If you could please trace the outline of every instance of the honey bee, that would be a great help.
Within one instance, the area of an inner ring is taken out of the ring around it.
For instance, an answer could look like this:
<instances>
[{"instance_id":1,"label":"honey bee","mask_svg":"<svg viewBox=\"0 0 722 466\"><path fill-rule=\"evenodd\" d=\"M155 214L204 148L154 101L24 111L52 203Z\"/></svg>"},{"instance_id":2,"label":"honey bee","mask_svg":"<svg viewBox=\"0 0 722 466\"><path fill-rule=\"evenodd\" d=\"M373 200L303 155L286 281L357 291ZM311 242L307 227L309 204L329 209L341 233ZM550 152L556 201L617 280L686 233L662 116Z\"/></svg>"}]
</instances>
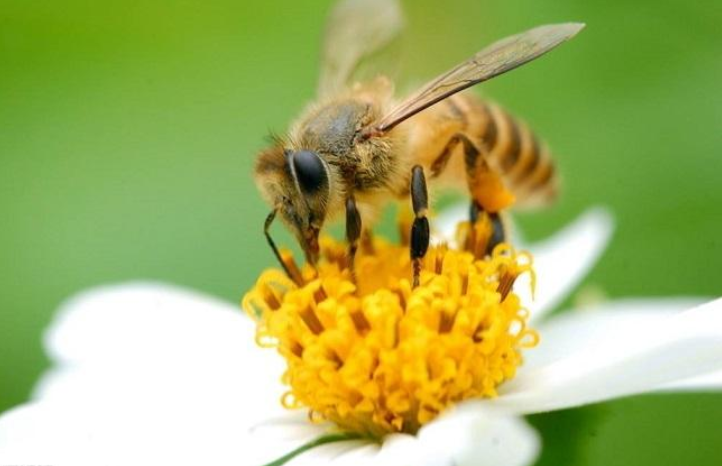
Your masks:
<instances>
[{"instance_id":1,"label":"honey bee","mask_svg":"<svg viewBox=\"0 0 722 466\"><path fill-rule=\"evenodd\" d=\"M387 45L402 30L403 20L399 4L392 0L342 0L332 10L325 34L318 100L309 106L291 127L287 137L274 137L273 145L260 153L255 164L255 178L262 195L273 208L264 224L264 233L271 248L286 272L290 273L269 233L270 227L277 214L295 236L310 263L316 264L319 254L318 233L328 221L345 214L345 230L350 268L353 274L353 261L362 235L369 231L380 208L390 201L411 198L414 217L409 236L414 285L418 285L420 266L429 244L427 177L434 184L467 188L471 201L470 217L473 223L482 213L492 219L494 233L490 248L503 240L504 230L498 214L513 203L526 206L544 204L552 200L556 191L555 169L548 150L526 126L496 105L461 91L518 67L544 54L577 34L585 26L579 22L541 26L496 42L434 79L406 98L396 101L389 78L379 77L367 82L350 82L359 62Z\"/></svg>"}]
</instances>

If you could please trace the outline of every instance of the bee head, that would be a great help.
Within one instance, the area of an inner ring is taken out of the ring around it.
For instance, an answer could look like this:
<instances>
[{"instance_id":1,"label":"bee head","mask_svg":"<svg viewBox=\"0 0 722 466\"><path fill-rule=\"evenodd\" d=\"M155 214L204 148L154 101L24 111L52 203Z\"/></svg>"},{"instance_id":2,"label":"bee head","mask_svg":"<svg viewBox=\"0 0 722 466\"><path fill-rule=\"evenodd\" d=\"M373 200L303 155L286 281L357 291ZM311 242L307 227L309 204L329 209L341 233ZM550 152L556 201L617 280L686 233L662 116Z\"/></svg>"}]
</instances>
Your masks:
<instances>
[{"instance_id":1,"label":"bee head","mask_svg":"<svg viewBox=\"0 0 722 466\"><path fill-rule=\"evenodd\" d=\"M267 200L279 214L283 222L294 235L298 241L310 263L315 264L319 254L318 236L326 216L329 194L329 169L325 161L315 152L308 150L277 149L262 153L256 165L256 177L261 191Z\"/></svg>"}]
</instances>

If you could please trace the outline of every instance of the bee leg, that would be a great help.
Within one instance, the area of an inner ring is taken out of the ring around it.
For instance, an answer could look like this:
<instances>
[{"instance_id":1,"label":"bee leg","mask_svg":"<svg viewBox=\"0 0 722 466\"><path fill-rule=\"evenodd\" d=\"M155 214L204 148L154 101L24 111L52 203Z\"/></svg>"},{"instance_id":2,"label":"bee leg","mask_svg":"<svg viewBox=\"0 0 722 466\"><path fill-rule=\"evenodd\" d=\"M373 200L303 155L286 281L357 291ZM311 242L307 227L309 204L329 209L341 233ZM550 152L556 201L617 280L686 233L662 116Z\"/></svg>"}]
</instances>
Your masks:
<instances>
[{"instance_id":1,"label":"bee leg","mask_svg":"<svg viewBox=\"0 0 722 466\"><path fill-rule=\"evenodd\" d=\"M432 177L437 177L441 175L446 167L451 156L458 144L463 144L466 175L470 191L473 191L473 188L478 181L477 175L482 172L488 172L490 168L485 160L486 154L483 148L476 145L463 133L458 133L452 136L442 152L431 165ZM490 254L496 246L504 241L505 237L504 225L500 216L497 212L486 212L480 204L476 201L472 200L470 208L470 221L473 226L483 214L490 219L492 226L492 233L486 248L485 254Z\"/></svg>"},{"instance_id":2,"label":"bee leg","mask_svg":"<svg viewBox=\"0 0 722 466\"><path fill-rule=\"evenodd\" d=\"M473 226L479 219L480 215L486 215L490 219L492 227L492 233L487 244L485 254L490 255L495 247L499 244L505 241L505 228L504 223L499 213L486 213L483 209L477 202L472 201L470 207L470 222Z\"/></svg>"},{"instance_id":3,"label":"bee leg","mask_svg":"<svg viewBox=\"0 0 722 466\"><path fill-rule=\"evenodd\" d=\"M359 239L361 235L362 227L361 217L356 205L355 199L352 194L346 200L346 238L348 245L349 270L350 269L353 281L356 282L355 268L354 266L356 253L358 248Z\"/></svg>"},{"instance_id":4,"label":"bee leg","mask_svg":"<svg viewBox=\"0 0 722 466\"><path fill-rule=\"evenodd\" d=\"M435 178L441 175L445 169L451 156L454 152L454 149L461 143L463 146L466 176L470 191L473 189L477 179L477 173L481 171L489 171L490 169L486 161L487 154L484 148L473 143L464 133L455 133L449 140L441 153L434 161L431 165L431 177Z\"/></svg>"},{"instance_id":5,"label":"bee leg","mask_svg":"<svg viewBox=\"0 0 722 466\"><path fill-rule=\"evenodd\" d=\"M273 209L267 217L264 223L264 235L274 255L277 259L279 263L288 277L293 279L294 277L288 266L281 255L275 243L270 234L270 228L277 214L277 210Z\"/></svg>"},{"instance_id":6,"label":"bee leg","mask_svg":"<svg viewBox=\"0 0 722 466\"><path fill-rule=\"evenodd\" d=\"M415 217L411 226L410 241L410 254L413 266L413 286L418 287L420 279L421 260L425 255L429 246L430 236L429 223L426 216L428 209L428 195L425 177L423 169L419 164L412 168L411 184L410 189L412 201L412 205Z\"/></svg>"},{"instance_id":7,"label":"bee leg","mask_svg":"<svg viewBox=\"0 0 722 466\"><path fill-rule=\"evenodd\" d=\"M374 243L374 236L373 232L369 229L364 229L361 235L361 239L360 241L361 247L363 251L370 254L374 254L375 250Z\"/></svg>"},{"instance_id":8,"label":"bee leg","mask_svg":"<svg viewBox=\"0 0 722 466\"><path fill-rule=\"evenodd\" d=\"M463 143L467 168L467 175L469 172L469 168L470 163L474 164L480 152L480 151L468 137L462 133L455 133L449 140L440 155L435 159L430 168L431 170L431 179L435 178L441 175L445 169L452 154L459 143Z\"/></svg>"},{"instance_id":9,"label":"bee leg","mask_svg":"<svg viewBox=\"0 0 722 466\"><path fill-rule=\"evenodd\" d=\"M506 238L505 228L503 220L499 213L493 213L489 214L492 224L492 228L493 228L491 237L487 246L486 254L490 255L493 251L496 246L504 242Z\"/></svg>"}]
</instances>

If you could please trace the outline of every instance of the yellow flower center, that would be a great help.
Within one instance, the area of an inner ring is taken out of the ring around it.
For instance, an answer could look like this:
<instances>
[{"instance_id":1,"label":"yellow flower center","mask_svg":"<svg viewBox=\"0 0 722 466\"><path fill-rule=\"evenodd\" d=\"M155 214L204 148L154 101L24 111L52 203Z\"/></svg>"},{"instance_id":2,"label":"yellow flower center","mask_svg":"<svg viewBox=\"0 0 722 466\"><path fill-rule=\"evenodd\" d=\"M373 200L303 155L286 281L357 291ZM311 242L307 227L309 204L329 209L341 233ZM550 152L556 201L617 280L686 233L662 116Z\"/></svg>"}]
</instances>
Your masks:
<instances>
[{"instance_id":1,"label":"yellow flower center","mask_svg":"<svg viewBox=\"0 0 722 466\"><path fill-rule=\"evenodd\" d=\"M520 350L537 345L538 334L527 327L528 312L510 288L518 275L531 269L531 257L504 244L498 245L490 256L478 258L489 237L488 223L480 222L472 228L463 224L460 233L468 232L464 250L452 250L443 245L431 247L423 261L420 286L411 287L411 267L408 246L391 244L379 239L367 243L356 258L356 283L347 267L345 244L324 237L321 242L321 260L316 269L306 266L299 270L288 252L283 255L294 279L279 270L271 269L263 273L252 290L244 297L243 306L257 324L256 340L259 346L276 348L287 360L287 369L281 380L290 387L281 402L288 408L308 407L312 420L329 420L346 430L377 437L393 432L413 433L449 407L465 399L496 396L499 384L513 377L522 359Z\"/></svg>"}]
</instances>

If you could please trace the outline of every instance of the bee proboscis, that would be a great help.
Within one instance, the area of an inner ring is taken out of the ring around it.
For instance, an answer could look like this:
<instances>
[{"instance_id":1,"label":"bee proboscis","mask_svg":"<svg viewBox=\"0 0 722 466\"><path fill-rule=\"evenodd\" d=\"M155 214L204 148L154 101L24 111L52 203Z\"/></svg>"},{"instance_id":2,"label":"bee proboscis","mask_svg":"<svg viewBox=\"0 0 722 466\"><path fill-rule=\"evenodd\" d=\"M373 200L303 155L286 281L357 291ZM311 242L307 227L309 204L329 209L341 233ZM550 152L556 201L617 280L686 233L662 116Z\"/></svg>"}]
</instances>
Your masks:
<instances>
[{"instance_id":1,"label":"bee proboscis","mask_svg":"<svg viewBox=\"0 0 722 466\"><path fill-rule=\"evenodd\" d=\"M513 203L529 206L548 203L556 193L555 169L548 150L526 126L497 105L460 91L516 68L542 55L576 35L585 26L579 22L541 26L496 42L431 81L416 92L400 100L394 99L392 82L383 76L366 82L350 82L358 63L390 42L402 29L403 20L398 2L391 0L341 0L332 11L326 31L318 100L308 107L292 126L287 136L274 138L274 144L259 154L255 168L255 177L260 191L273 208L265 223L264 233L280 264L289 272L268 231L277 214L298 240L309 262L315 264L319 255L318 235L326 221L344 214L351 271L360 239L373 223L379 208L391 200L411 197L414 216L410 234L410 254L414 264L414 284L418 283L419 264L429 245L427 178L434 185L466 186L470 195L472 221L483 211L493 220L495 243L501 242L504 232L498 214Z\"/></svg>"}]
</instances>

